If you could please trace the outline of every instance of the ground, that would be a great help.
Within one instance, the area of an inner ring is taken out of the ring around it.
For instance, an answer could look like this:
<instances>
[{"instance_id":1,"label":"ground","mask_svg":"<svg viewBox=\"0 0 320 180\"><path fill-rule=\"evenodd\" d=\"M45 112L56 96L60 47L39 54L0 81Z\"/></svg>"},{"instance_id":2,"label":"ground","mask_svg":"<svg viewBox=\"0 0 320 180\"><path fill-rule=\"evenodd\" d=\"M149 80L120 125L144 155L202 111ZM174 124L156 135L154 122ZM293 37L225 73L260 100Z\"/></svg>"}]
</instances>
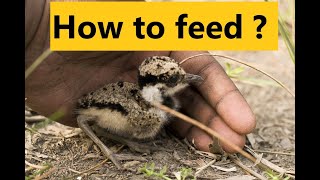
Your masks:
<instances>
[{"instance_id":1,"label":"ground","mask_svg":"<svg viewBox=\"0 0 320 180\"><path fill-rule=\"evenodd\" d=\"M117 143L104 139L104 142L115 151L119 149L118 154L130 159L120 162L132 171L118 171L110 161L100 164L106 159L97 147L80 129L67 127L54 122L39 129L35 132L30 131L30 128L34 127L36 123L26 123L25 140L26 177L36 176L38 171L50 164L44 173L39 173L38 177L49 179L149 179L138 170L144 166L146 162L155 164L155 170L156 172L165 166L167 167L167 176L172 179L176 179L174 173L181 172L181 168L190 168L192 176L202 167L215 159L213 165L205 169L201 172L197 174L197 179L253 179L254 177L246 174L242 169L228 158L219 155L205 154L195 150L183 140L175 138L170 132L164 131L156 140L152 142L152 146L165 147L167 150L161 150L147 154L133 152L128 148ZM295 168L295 108L295 100L286 90L271 83L271 80L257 71L222 58L216 58L224 67L227 62L231 64L231 69L238 67L244 67L244 71L240 73L242 80L233 79L235 83L254 111L257 121L257 126L253 133L247 136L247 145L259 154L263 153L263 158L288 171L294 172ZM284 43L280 38L278 51L212 51L211 54L218 54L233 57L252 64L264 71L267 72L287 86L293 93L295 88L294 65L290 58ZM253 164L240 155L237 155L243 163L248 166ZM247 81L252 82L256 78L261 85L247 83ZM259 174L263 173L254 168ZM26 119L31 116L26 114Z\"/></svg>"}]
</instances>

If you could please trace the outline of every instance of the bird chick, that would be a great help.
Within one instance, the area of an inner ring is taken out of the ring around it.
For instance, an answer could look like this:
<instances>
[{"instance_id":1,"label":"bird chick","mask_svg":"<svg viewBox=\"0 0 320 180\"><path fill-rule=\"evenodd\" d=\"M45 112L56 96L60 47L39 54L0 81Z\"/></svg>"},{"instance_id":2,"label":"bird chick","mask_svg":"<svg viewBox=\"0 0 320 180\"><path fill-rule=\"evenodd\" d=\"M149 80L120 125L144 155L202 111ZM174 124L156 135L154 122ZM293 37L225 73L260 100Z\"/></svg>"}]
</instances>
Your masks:
<instances>
[{"instance_id":1,"label":"bird chick","mask_svg":"<svg viewBox=\"0 0 320 180\"><path fill-rule=\"evenodd\" d=\"M107 130L109 139L110 138L130 146L138 145L132 141L148 139L155 137L166 123L167 124L170 118L166 113L152 106L151 102L161 103L174 109L178 109L179 105L178 101L174 98L174 94L186 87L189 83L202 81L200 76L186 73L178 63L174 59L163 56L153 56L145 59L138 68L138 84L126 82L119 82L107 84L99 89L83 96L78 102L76 111L78 124L81 129L97 144L105 155L110 158L117 167L122 168L114 155L101 141L93 132L89 125L90 120L94 122L100 127ZM138 150L142 148L132 148Z\"/></svg>"}]
</instances>

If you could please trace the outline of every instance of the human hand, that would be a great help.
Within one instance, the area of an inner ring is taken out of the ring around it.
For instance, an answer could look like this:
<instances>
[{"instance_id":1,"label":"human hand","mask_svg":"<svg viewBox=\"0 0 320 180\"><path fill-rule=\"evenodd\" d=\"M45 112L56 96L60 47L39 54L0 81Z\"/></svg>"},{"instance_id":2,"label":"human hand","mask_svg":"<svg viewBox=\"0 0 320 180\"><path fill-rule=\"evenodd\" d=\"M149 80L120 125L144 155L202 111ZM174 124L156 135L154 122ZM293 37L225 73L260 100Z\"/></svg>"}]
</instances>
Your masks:
<instances>
[{"instance_id":1,"label":"human hand","mask_svg":"<svg viewBox=\"0 0 320 180\"><path fill-rule=\"evenodd\" d=\"M183 52L170 52L166 51L156 52L149 52L53 52L26 80L25 92L26 92L26 103L33 109L46 116L50 115L59 109L63 108L65 115L57 122L67 125L76 127L77 125L73 112L77 99L86 93L96 89L107 83L118 81L137 82L137 69L140 64L146 57L156 55L169 56L179 61L185 58L202 52L187 51ZM213 57L203 56L205 57L198 57L188 61L182 65L187 72L200 75L204 78L204 82L200 85L193 88L189 88L181 94L182 109L186 114L200 121L227 138L240 147L244 145L245 139L245 135L253 130L255 126L255 118L250 108L247 103L223 69ZM41 5L41 3L33 4L38 1L26 1L26 10L30 7L39 8L43 7L43 11L27 11L26 22L26 69L49 45L49 15L48 2ZM185 137L194 142L196 147L201 150L209 151L208 145L212 142L211 137L197 128L179 120L172 123L172 127L180 136ZM221 146L228 152L233 152L235 151L222 143ZM36 21L39 26L33 26Z\"/></svg>"}]
</instances>

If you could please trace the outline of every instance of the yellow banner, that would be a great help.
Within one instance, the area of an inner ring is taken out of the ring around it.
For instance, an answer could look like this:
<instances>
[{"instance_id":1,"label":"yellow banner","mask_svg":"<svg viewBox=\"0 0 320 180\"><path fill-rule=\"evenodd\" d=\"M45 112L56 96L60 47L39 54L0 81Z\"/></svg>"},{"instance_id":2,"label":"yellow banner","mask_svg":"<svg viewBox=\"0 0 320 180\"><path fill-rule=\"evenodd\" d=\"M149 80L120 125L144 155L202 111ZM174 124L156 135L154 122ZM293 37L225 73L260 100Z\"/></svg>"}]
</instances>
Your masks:
<instances>
[{"instance_id":1,"label":"yellow banner","mask_svg":"<svg viewBox=\"0 0 320 180\"><path fill-rule=\"evenodd\" d=\"M77 51L142 50L278 50L278 2L50 2L50 47L52 51Z\"/></svg>"}]
</instances>

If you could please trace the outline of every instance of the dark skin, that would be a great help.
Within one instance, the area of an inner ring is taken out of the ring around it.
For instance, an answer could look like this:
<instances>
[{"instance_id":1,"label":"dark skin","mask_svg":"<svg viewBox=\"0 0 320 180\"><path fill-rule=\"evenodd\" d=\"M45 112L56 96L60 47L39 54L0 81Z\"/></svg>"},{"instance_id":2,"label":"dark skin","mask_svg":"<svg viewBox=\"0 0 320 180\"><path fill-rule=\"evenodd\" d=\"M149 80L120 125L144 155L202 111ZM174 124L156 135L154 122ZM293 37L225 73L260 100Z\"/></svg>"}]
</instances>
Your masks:
<instances>
[{"instance_id":1,"label":"dark skin","mask_svg":"<svg viewBox=\"0 0 320 180\"><path fill-rule=\"evenodd\" d=\"M124 81L133 82L137 82L137 69L140 64L146 57L156 55L169 56L179 61L196 54L207 53L202 51L150 51L146 52L142 51L128 52L123 51L119 52L98 52L54 52L48 56L26 80L25 91L27 105L47 117L59 109L63 110L65 114L58 122L67 126L77 127L77 122L73 113L76 102L82 95L98 88L107 83L115 82L120 80ZM243 148L245 141L245 135L249 133L254 129L256 124L254 115L246 101L220 65L213 57L207 56L200 56L185 62L182 66L188 73L197 74L203 77L204 81L200 84L187 89L180 96L182 107L182 111L189 116L198 120L227 138L237 145ZM26 56L25 65L26 70L32 63L45 49L49 48L49 1L40 1L26 0L26 7L25 52ZM184 137L193 142L198 149L205 151L209 151L208 145L213 142L212 138L204 132L193 126L180 120L175 120L170 127L179 136ZM231 153L236 151L225 144L221 143L221 147L226 151Z\"/></svg>"}]
</instances>

